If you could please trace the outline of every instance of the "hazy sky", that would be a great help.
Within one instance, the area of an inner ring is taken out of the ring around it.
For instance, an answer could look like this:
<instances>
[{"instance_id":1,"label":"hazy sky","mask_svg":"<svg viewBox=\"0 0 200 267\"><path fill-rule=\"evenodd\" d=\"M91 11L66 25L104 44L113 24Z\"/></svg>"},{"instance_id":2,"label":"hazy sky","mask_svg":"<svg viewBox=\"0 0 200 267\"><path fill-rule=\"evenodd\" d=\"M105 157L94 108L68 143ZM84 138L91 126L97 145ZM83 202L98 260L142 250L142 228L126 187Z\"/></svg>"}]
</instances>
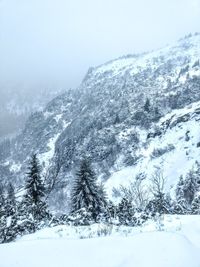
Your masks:
<instances>
[{"instance_id":1,"label":"hazy sky","mask_svg":"<svg viewBox=\"0 0 200 267\"><path fill-rule=\"evenodd\" d=\"M63 88L76 87L81 81L90 66L98 65L121 55L155 49L182 37L190 32L200 31L200 0L87 0L0 0L0 88L5 84L12 86L19 85L28 89L35 85L43 87L59 87Z\"/></svg>"}]
</instances>

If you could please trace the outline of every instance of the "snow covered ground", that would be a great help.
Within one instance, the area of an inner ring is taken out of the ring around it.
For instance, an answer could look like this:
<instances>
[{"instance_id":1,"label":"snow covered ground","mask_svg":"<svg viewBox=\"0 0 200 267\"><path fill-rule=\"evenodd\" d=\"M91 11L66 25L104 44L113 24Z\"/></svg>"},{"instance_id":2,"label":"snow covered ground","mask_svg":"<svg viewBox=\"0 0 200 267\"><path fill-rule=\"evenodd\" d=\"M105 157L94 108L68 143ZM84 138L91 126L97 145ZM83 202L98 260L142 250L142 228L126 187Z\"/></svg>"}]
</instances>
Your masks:
<instances>
[{"instance_id":1,"label":"snow covered ground","mask_svg":"<svg viewBox=\"0 0 200 267\"><path fill-rule=\"evenodd\" d=\"M34 234L25 236L13 243L0 245L0 267L63 267L67 266L72 267L151 267L200 267L200 216L166 216L164 221L163 230L158 232L156 222L150 222L143 226L138 228L120 227L111 227L105 231L106 227L102 225L93 225L89 227L79 227L59 226L52 228L42 230ZM97 237L100 232L105 234L106 236Z\"/></svg>"},{"instance_id":2,"label":"snow covered ground","mask_svg":"<svg viewBox=\"0 0 200 267\"><path fill-rule=\"evenodd\" d=\"M136 176L142 172L147 176L145 183L148 189L150 181L158 167L162 170L165 181L165 191L170 193L173 198L173 196L179 179L182 174L184 178L190 170L195 169L195 163L200 156L199 142L200 130L200 125L199 123L200 117L199 113L200 109L200 101L199 101L180 109L174 110L163 117L161 119L155 126L163 133L153 138L149 138L147 143L146 139L148 132L154 132L153 128L146 132L138 128L137 130L140 136L141 141L141 145L136 152L138 159L136 163L132 166L125 167L124 164L115 167L115 169L111 170L111 175L105 183L105 187L109 196L112 196L112 201L117 201L113 195L113 188L120 188L120 185L129 186L131 182L133 182ZM161 150L166 151L159 155L154 156L153 152ZM180 119L188 117L186 121ZM128 128L126 132L131 131Z\"/></svg>"}]
</instances>

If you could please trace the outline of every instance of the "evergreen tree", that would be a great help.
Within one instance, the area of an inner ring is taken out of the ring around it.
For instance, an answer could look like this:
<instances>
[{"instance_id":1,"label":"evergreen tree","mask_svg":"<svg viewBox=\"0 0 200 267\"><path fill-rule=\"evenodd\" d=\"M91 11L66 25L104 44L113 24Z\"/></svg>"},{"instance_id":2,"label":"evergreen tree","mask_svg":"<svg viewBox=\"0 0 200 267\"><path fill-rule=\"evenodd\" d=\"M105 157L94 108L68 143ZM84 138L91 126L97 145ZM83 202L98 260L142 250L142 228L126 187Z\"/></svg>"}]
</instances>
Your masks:
<instances>
[{"instance_id":1,"label":"evergreen tree","mask_svg":"<svg viewBox=\"0 0 200 267\"><path fill-rule=\"evenodd\" d=\"M97 222L97 217L104 209L105 204L105 200L103 196L100 192L101 190L97 184L95 173L91 167L90 162L86 159L85 159L81 161L80 168L76 175L76 177L72 191L72 212L76 212L81 209L85 209L90 212L93 220Z\"/></svg>"},{"instance_id":2,"label":"evergreen tree","mask_svg":"<svg viewBox=\"0 0 200 267\"><path fill-rule=\"evenodd\" d=\"M192 169L187 175L185 180L184 183L183 189L184 193L184 197L188 204L190 206L194 198L195 193L197 190L196 176L194 171Z\"/></svg>"},{"instance_id":3,"label":"evergreen tree","mask_svg":"<svg viewBox=\"0 0 200 267\"><path fill-rule=\"evenodd\" d=\"M196 192L200 191L200 164L197 160L195 163L195 172L194 170L195 176L196 188Z\"/></svg>"},{"instance_id":4,"label":"evergreen tree","mask_svg":"<svg viewBox=\"0 0 200 267\"><path fill-rule=\"evenodd\" d=\"M72 225L76 226L85 225L89 225L96 222L97 220L94 216L94 212L92 208L92 206L91 206L87 208L82 208L78 210L71 212L69 216L68 216L66 221Z\"/></svg>"},{"instance_id":5,"label":"evergreen tree","mask_svg":"<svg viewBox=\"0 0 200 267\"><path fill-rule=\"evenodd\" d=\"M159 194L155 194L153 199L149 201L149 202L146 207L145 212L151 216L155 216L157 214L161 215L165 214L169 214L171 209L170 205L169 200L164 193L160 192Z\"/></svg>"},{"instance_id":6,"label":"evergreen tree","mask_svg":"<svg viewBox=\"0 0 200 267\"><path fill-rule=\"evenodd\" d=\"M114 124L119 124L120 123L120 119L118 114L117 114L114 121Z\"/></svg>"},{"instance_id":7,"label":"evergreen tree","mask_svg":"<svg viewBox=\"0 0 200 267\"><path fill-rule=\"evenodd\" d=\"M15 196L15 192L14 188L10 182L7 189L7 196L5 201L6 213L6 222L5 235L4 242L8 242L12 241L16 238L18 234L17 225L18 221L17 220L17 204Z\"/></svg>"},{"instance_id":8,"label":"evergreen tree","mask_svg":"<svg viewBox=\"0 0 200 267\"><path fill-rule=\"evenodd\" d=\"M126 199L127 198L122 198L122 199L118 206L117 211L117 216L120 224L124 225L133 226L135 222L134 222L133 218L135 213L135 210L131 202Z\"/></svg>"},{"instance_id":9,"label":"evergreen tree","mask_svg":"<svg viewBox=\"0 0 200 267\"><path fill-rule=\"evenodd\" d=\"M45 187L42 181L42 179L40 175L40 167L36 154L35 154L31 157L30 164L30 165L28 169L27 178L25 186L25 194L22 202L20 203L19 208L19 215L22 216L26 224L25 228L28 227L31 232L34 232L40 223L41 223L49 218L49 214L47 210L47 206L45 200Z\"/></svg>"},{"instance_id":10,"label":"evergreen tree","mask_svg":"<svg viewBox=\"0 0 200 267\"><path fill-rule=\"evenodd\" d=\"M196 194L191 206L192 215L193 214L200 214L200 193L199 193L197 194Z\"/></svg>"},{"instance_id":11,"label":"evergreen tree","mask_svg":"<svg viewBox=\"0 0 200 267\"><path fill-rule=\"evenodd\" d=\"M184 195L184 183L183 176L180 176L179 181L176 188L176 201L174 205L174 213L179 214L186 214L188 210L188 206Z\"/></svg>"},{"instance_id":12,"label":"evergreen tree","mask_svg":"<svg viewBox=\"0 0 200 267\"><path fill-rule=\"evenodd\" d=\"M100 183L99 187L98 185L99 196L100 200L103 205L101 206L106 207L107 207L107 196L105 188L103 183Z\"/></svg>"},{"instance_id":13,"label":"evergreen tree","mask_svg":"<svg viewBox=\"0 0 200 267\"><path fill-rule=\"evenodd\" d=\"M152 119L155 123L157 121L162 117L158 108L159 107L155 107L153 110Z\"/></svg>"},{"instance_id":14,"label":"evergreen tree","mask_svg":"<svg viewBox=\"0 0 200 267\"><path fill-rule=\"evenodd\" d=\"M107 221L111 223L116 220L117 216L117 208L113 203L113 202L109 200L107 204Z\"/></svg>"},{"instance_id":15,"label":"evergreen tree","mask_svg":"<svg viewBox=\"0 0 200 267\"><path fill-rule=\"evenodd\" d=\"M1 190L0 197L0 243L10 242L16 238L18 232L17 229L17 215L16 217L17 212L14 188L11 184L9 184L7 189L7 193L6 195L0 186L0 192Z\"/></svg>"},{"instance_id":16,"label":"evergreen tree","mask_svg":"<svg viewBox=\"0 0 200 267\"><path fill-rule=\"evenodd\" d=\"M106 223L110 221L110 216L108 208L108 204L106 191L103 183L100 183L100 185L98 187L100 203L101 203L101 208L99 213L97 217L97 221L99 222L103 222Z\"/></svg>"},{"instance_id":17,"label":"evergreen tree","mask_svg":"<svg viewBox=\"0 0 200 267\"><path fill-rule=\"evenodd\" d=\"M181 175L178 182L176 189L176 199L178 200L183 198L184 196L184 183L183 176Z\"/></svg>"},{"instance_id":18,"label":"evergreen tree","mask_svg":"<svg viewBox=\"0 0 200 267\"><path fill-rule=\"evenodd\" d=\"M9 183L7 191L6 206L6 215L9 216L13 216L16 212L16 204L15 191L13 185L10 183Z\"/></svg>"},{"instance_id":19,"label":"evergreen tree","mask_svg":"<svg viewBox=\"0 0 200 267\"><path fill-rule=\"evenodd\" d=\"M3 187L1 183L0 185L0 243L3 243L5 239L6 235L5 228L6 230L6 214L5 201L5 197Z\"/></svg>"},{"instance_id":20,"label":"evergreen tree","mask_svg":"<svg viewBox=\"0 0 200 267\"><path fill-rule=\"evenodd\" d=\"M150 102L149 98L147 98L144 106L144 110L147 112L150 112Z\"/></svg>"},{"instance_id":21,"label":"evergreen tree","mask_svg":"<svg viewBox=\"0 0 200 267\"><path fill-rule=\"evenodd\" d=\"M0 184L0 209L2 212L5 208L5 198L3 186L4 185ZM3 215L3 211L2 213L1 211L0 216Z\"/></svg>"}]
</instances>

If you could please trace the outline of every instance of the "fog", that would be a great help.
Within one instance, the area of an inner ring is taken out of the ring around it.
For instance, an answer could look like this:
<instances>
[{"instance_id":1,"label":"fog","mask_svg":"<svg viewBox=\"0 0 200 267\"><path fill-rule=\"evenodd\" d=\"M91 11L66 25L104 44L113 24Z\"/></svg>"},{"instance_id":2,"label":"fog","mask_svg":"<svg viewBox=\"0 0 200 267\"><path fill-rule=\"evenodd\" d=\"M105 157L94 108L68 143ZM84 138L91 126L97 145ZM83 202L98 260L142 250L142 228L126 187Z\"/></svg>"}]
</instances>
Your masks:
<instances>
[{"instance_id":1,"label":"fog","mask_svg":"<svg viewBox=\"0 0 200 267\"><path fill-rule=\"evenodd\" d=\"M62 90L70 88L77 88L90 66L96 66L107 61L126 54L142 52L159 48L182 37L191 32L200 31L200 0L113 0L6 0L0 0L0 127L0 138L3 124L8 126L3 132L13 132L9 127L16 129L15 125L19 125L19 119L15 117L8 120L8 114L17 111L12 102L12 109L8 108L13 99L24 111L24 104L34 110L34 104L39 101L42 106L52 98L52 92L56 94L58 90ZM40 96L41 90L46 90L45 98ZM30 114L26 110L25 115Z\"/></svg>"},{"instance_id":2,"label":"fog","mask_svg":"<svg viewBox=\"0 0 200 267\"><path fill-rule=\"evenodd\" d=\"M30 90L36 86L50 88L73 88L78 86L87 70L91 66L95 66L113 58L126 54L155 49L173 41L191 32L199 31L200 25L200 0L141 0L139 1L133 0L29 0L0 0L0 87L6 86L9 87L23 88L23 90Z\"/></svg>"}]
</instances>

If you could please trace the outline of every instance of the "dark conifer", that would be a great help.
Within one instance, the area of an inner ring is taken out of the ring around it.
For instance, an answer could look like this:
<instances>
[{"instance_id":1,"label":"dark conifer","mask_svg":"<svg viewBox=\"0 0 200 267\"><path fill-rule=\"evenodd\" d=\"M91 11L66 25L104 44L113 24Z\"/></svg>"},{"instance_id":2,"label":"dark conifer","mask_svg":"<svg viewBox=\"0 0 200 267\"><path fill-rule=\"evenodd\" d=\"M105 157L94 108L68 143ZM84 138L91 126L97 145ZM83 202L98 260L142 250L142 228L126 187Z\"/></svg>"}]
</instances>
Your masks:
<instances>
[{"instance_id":1,"label":"dark conifer","mask_svg":"<svg viewBox=\"0 0 200 267\"><path fill-rule=\"evenodd\" d=\"M31 232L34 232L38 226L38 224L42 223L42 221L48 219L49 215L48 211L47 210L47 206L45 200L45 188L44 184L40 175L40 167L36 154L34 154L31 158L30 164L27 175L28 175L25 186L25 194L22 202L20 203L19 208L19 212L20 216L22 216L25 222L26 222L25 227L27 226Z\"/></svg>"},{"instance_id":2,"label":"dark conifer","mask_svg":"<svg viewBox=\"0 0 200 267\"><path fill-rule=\"evenodd\" d=\"M133 226L135 222L134 222L133 218L134 216L135 210L131 202L126 199L127 198L122 198L122 199L118 206L117 211L117 216L120 224L125 225Z\"/></svg>"},{"instance_id":3,"label":"dark conifer","mask_svg":"<svg viewBox=\"0 0 200 267\"><path fill-rule=\"evenodd\" d=\"M7 216L13 216L16 212L16 204L15 191L13 185L10 183L9 183L7 191L6 204L6 212Z\"/></svg>"},{"instance_id":4,"label":"dark conifer","mask_svg":"<svg viewBox=\"0 0 200 267\"><path fill-rule=\"evenodd\" d=\"M91 212L92 218L96 221L97 217L102 211L104 207L105 203L104 197L99 195L101 190L97 184L96 177L94 172L91 166L89 161L87 159L83 159L80 165L80 168L76 175L76 177L72 191L72 212L75 212L83 208Z\"/></svg>"},{"instance_id":5,"label":"dark conifer","mask_svg":"<svg viewBox=\"0 0 200 267\"><path fill-rule=\"evenodd\" d=\"M197 189L196 178L195 172L192 169L187 175L184 181L184 185L183 189L184 193L184 197L188 204L190 206L194 198L195 193Z\"/></svg>"},{"instance_id":6,"label":"dark conifer","mask_svg":"<svg viewBox=\"0 0 200 267\"><path fill-rule=\"evenodd\" d=\"M5 197L3 187L1 183L0 185L0 243L3 243L5 239L6 233L5 234L6 224L6 214L5 201Z\"/></svg>"},{"instance_id":7,"label":"dark conifer","mask_svg":"<svg viewBox=\"0 0 200 267\"><path fill-rule=\"evenodd\" d=\"M18 225L17 208L17 204L15 196L15 191L13 186L10 182L7 189L7 196L5 201L6 211L6 222L5 235L4 242L8 242L12 241L17 237L18 233Z\"/></svg>"},{"instance_id":8,"label":"dark conifer","mask_svg":"<svg viewBox=\"0 0 200 267\"><path fill-rule=\"evenodd\" d=\"M150 101L147 97L144 107L144 109L146 112L150 112Z\"/></svg>"},{"instance_id":9,"label":"dark conifer","mask_svg":"<svg viewBox=\"0 0 200 267\"><path fill-rule=\"evenodd\" d=\"M179 214L186 214L188 210L188 207L184 194L185 196L184 191L184 181L183 176L180 176L179 181L176 188L176 201L174 207L174 213Z\"/></svg>"},{"instance_id":10,"label":"dark conifer","mask_svg":"<svg viewBox=\"0 0 200 267\"><path fill-rule=\"evenodd\" d=\"M197 195L195 196L193 201L191 207L192 214L200 214L200 193L197 193L199 194L195 194Z\"/></svg>"}]
</instances>

